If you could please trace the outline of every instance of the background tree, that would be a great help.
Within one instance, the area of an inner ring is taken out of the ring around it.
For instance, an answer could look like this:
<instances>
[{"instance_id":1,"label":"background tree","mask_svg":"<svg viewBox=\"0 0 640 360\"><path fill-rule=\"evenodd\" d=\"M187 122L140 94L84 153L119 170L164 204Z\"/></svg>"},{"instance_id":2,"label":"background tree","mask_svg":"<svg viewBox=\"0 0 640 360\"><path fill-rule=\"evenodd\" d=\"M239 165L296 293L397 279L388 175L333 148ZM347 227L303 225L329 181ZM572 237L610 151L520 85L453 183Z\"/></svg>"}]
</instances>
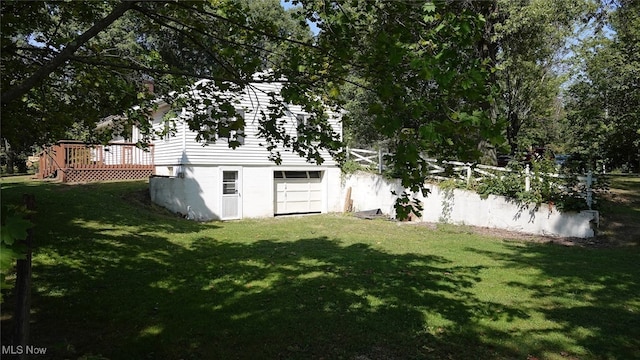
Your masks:
<instances>
[{"instance_id":1,"label":"background tree","mask_svg":"<svg viewBox=\"0 0 640 360\"><path fill-rule=\"evenodd\" d=\"M552 144L558 148L561 122L564 114L561 98L561 86L567 79L568 68L564 65L568 50L566 42L586 27L584 21L594 14L598 4L590 0L576 1L563 0L559 1L529 1L459 2L449 4L450 8L463 8L483 16L484 22L483 42L478 42L478 47L484 47L484 51L476 50L475 55L490 62L496 69L486 78L494 86L493 101L488 112L492 121L502 126L507 142L501 145L501 151L515 153L533 146ZM353 146L378 143L387 148L388 137L382 135L376 128L366 104L375 102L375 94L371 91L349 84L344 90L348 119L346 131ZM495 156L485 156L483 161L495 161ZM447 156L447 153L431 153L436 156ZM356 68L353 73L358 74Z\"/></svg>"},{"instance_id":2,"label":"background tree","mask_svg":"<svg viewBox=\"0 0 640 360\"><path fill-rule=\"evenodd\" d=\"M486 49L490 41L486 32L487 18L493 10L493 2L466 3L460 2L427 2L345 1L341 2L303 1L307 18L318 20L320 31L316 44L322 49L331 49L320 58L307 52L288 57L299 67L286 75L290 78L302 77L324 82L322 88L326 89L325 98L340 102L340 84L349 83L348 92L358 93L363 96L349 106L357 109L369 126L362 126L363 134L379 134L380 139L388 139L389 147L393 155L388 159L390 168L412 192L423 191L428 168L423 155L437 153L466 160L475 159L481 154L477 146L482 140L499 138L499 130L490 115L492 87L488 80L492 70L492 52ZM404 194L405 205L409 203L409 194Z\"/></svg>"},{"instance_id":3,"label":"background tree","mask_svg":"<svg viewBox=\"0 0 640 360\"><path fill-rule=\"evenodd\" d=\"M559 123L563 114L561 103L561 86L567 79L567 68L564 64L569 53L568 41L584 31L588 24L588 20L595 12L598 6L597 2L590 0L572 1L566 0L548 0L528 1L498 1L499 14L496 18L496 30L495 41L499 49L497 65L498 69L496 79L501 89L497 104L497 116L506 122L507 151L514 154L534 146L543 146L556 143L559 135Z\"/></svg>"},{"instance_id":4,"label":"background tree","mask_svg":"<svg viewBox=\"0 0 640 360\"><path fill-rule=\"evenodd\" d=\"M587 165L593 168L598 164L605 164L610 168L623 168L640 169L640 2L623 0L614 2L614 9L609 19L610 33L602 33L585 42L581 53L583 61L580 75L568 92L568 103L569 121L566 128L567 140L578 155L583 156L587 161Z\"/></svg>"}]
</instances>

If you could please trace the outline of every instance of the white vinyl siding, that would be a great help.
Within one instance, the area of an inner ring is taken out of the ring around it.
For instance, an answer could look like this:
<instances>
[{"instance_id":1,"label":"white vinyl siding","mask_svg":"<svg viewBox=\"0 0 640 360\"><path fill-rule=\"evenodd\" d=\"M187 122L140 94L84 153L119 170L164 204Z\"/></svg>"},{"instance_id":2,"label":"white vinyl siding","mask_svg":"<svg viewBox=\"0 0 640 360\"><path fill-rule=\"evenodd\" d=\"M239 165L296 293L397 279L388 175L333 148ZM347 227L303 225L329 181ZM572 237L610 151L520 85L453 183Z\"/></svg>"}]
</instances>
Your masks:
<instances>
[{"instance_id":1,"label":"white vinyl siding","mask_svg":"<svg viewBox=\"0 0 640 360\"><path fill-rule=\"evenodd\" d=\"M190 131L184 123L177 123L177 135L167 140L156 140L155 157L156 166L164 166L181 164L200 165L260 165L269 166L275 164L269 160L269 153L265 147L259 145L265 141L257 137L260 115L260 111L268 111L269 99L264 93L278 90L278 84L259 84L260 91L250 91L239 98L239 103L234 106L238 109L244 111L245 124L244 139L244 144L235 149L229 148L226 138L205 146L201 143L195 141L196 131ZM290 113L286 121L287 130L291 136L296 136L297 115L305 114L300 106L291 105L289 109ZM309 166L305 159L287 150L281 149L282 165L291 166ZM341 126L339 118L332 113L330 121L336 132L341 136ZM325 166L335 166L335 163L328 153L323 155ZM160 126L161 115L154 122L156 126Z\"/></svg>"},{"instance_id":2,"label":"white vinyl siding","mask_svg":"<svg viewBox=\"0 0 640 360\"><path fill-rule=\"evenodd\" d=\"M157 166L171 166L181 164L181 159L184 155L183 150L184 137L185 133L184 130L186 127L184 123L178 122L180 123L176 123L176 135L160 139L157 139L153 142L154 146L154 161ZM155 112L153 119L153 131L160 131L165 128L165 123L163 120L164 115L169 111L169 105L163 105Z\"/></svg>"}]
</instances>

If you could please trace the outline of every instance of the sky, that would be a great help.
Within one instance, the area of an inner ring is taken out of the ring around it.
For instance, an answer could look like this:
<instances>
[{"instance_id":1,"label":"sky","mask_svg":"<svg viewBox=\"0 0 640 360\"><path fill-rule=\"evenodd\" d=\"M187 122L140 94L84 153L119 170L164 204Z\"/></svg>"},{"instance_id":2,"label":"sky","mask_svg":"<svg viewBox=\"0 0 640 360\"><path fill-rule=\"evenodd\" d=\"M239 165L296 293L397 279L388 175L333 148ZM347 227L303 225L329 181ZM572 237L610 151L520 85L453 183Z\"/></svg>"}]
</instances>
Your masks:
<instances>
[{"instance_id":1,"label":"sky","mask_svg":"<svg viewBox=\"0 0 640 360\"><path fill-rule=\"evenodd\" d=\"M300 5L293 5L290 0L280 0L281 5L286 9L288 9L297 6L302 6ZM317 25L317 24L308 20L307 21L314 35L318 34L320 30Z\"/></svg>"}]
</instances>

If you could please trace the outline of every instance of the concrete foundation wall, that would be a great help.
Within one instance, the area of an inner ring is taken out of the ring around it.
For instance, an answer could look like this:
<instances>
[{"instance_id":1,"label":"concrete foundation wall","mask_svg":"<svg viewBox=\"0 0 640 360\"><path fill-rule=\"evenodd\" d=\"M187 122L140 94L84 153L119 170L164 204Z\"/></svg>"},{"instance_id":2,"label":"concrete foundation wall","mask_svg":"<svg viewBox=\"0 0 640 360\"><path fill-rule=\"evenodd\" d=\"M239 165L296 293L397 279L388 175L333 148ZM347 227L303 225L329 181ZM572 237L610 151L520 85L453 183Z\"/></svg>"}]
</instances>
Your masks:
<instances>
[{"instance_id":1,"label":"concrete foundation wall","mask_svg":"<svg viewBox=\"0 0 640 360\"><path fill-rule=\"evenodd\" d=\"M192 168L184 168L184 177L151 177L149 180L149 185L151 200L155 203L166 208L172 212L181 214L190 219L201 221L208 220L219 219L219 200L214 188L209 185L218 182L218 167ZM196 177L206 180L201 182L195 181Z\"/></svg>"},{"instance_id":2,"label":"concrete foundation wall","mask_svg":"<svg viewBox=\"0 0 640 360\"><path fill-rule=\"evenodd\" d=\"M340 169L336 167L317 168L313 167L282 167L270 166L266 167L258 166L183 166L179 169L185 176L175 177L158 176L150 178L149 185L151 198L153 202L166 208L175 213L184 214L187 218L199 221L220 220L222 190L221 179L223 170L238 170L240 179L239 190L241 202L241 218L251 218L270 217L274 216L274 170L316 170L320 170L324 173L322 178L323 198L322 213L342 211L342 204L340 186Z\"/></svg>"},{"instance_id":3,"label":"concrete foundation wall","mask_svg":"<svg viewBox=\"0 0 640 360\"><path fill-rule=\"evenodd\" d=\"M561 213L553 206L543 205L538 208L532 205L526 205L518 204L504 197L491 195L484 200L477 193L456 189L441 189L435 185L428 185L431 192L425 199L421 194L414 194L415 198L421 201L424 208L422 216L418 221L451 223L502 229L534 234L567 237L577 237L586 238L595 236L593 227L598 220L598 211L588 211ZM395 217L394 204L397 197L391 191L401 194L403 190L398 180L390 180L378 175L363 173L356 173L345 179L342 189L344 195L349 187L352 188L351 196L355 211L369 210L379 208L385 213Z\"/></svg>"}]
</instances>

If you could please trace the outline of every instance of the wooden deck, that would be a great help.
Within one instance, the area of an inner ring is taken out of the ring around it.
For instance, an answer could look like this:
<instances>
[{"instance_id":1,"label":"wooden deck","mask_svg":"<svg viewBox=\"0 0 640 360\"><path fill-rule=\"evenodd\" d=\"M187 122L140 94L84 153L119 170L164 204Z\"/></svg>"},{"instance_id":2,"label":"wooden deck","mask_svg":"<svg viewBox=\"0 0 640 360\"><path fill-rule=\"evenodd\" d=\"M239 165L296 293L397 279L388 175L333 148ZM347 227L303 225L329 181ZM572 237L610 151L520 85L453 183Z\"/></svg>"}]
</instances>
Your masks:
<instances>
[{"instance_id":1,"label":"wooden deck","mask_svg":"<svg viewBox=\"0 0 640 360\"><path fill-rule=\"evenodd\" d=\"M132 143L111 143L107 145L92 145L81 142L63 140L39 153L39 168L38 179L56 178L63 182L89 182L115 180L130 180L145 179L154 174L154 149L152 144L145 150L141 149Z\"/></svg>"}]
</instances>

